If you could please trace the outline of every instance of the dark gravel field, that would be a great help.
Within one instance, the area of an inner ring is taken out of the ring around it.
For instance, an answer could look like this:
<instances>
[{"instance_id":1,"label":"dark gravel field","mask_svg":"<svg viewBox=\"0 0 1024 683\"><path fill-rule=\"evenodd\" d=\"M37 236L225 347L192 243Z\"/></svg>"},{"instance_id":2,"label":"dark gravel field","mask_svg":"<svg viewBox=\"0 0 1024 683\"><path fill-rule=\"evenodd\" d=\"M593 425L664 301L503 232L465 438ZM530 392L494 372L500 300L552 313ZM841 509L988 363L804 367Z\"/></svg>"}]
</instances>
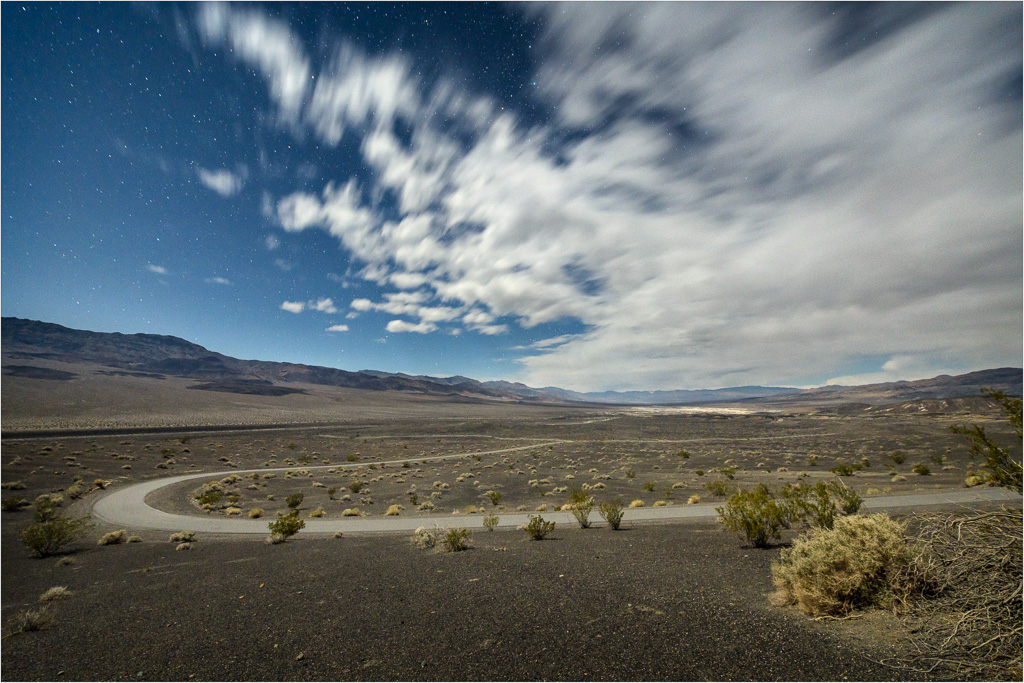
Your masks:
<instances>
[{"instance_id":1,"label":"dark gravel field","mask_svg":"<svg viewBox=\"0 0 1024 683\"><path fill-rule=\"evenodd\" d=\"M537 543L518 531L476 532L471 538L473 549L445 555L411 546L409 536L298 538L277 546L250 540L200 538L188 552L152 534L141 543L99 547L83 541L66 566L58 558L32 559L7 523L3 534L3 680L892 680L902 674L869 661L893 654L898 630L881 615L859 624L813 621L794 611L771 606L769 565L780 551L747 549L709 523L640 526L622 530L557 528L549 539ZM73 596L46 604L53 621L41 630L7 635L16 614L40 607L39 596L51 586L67 586Z\"/></svg>"}]
</instances>

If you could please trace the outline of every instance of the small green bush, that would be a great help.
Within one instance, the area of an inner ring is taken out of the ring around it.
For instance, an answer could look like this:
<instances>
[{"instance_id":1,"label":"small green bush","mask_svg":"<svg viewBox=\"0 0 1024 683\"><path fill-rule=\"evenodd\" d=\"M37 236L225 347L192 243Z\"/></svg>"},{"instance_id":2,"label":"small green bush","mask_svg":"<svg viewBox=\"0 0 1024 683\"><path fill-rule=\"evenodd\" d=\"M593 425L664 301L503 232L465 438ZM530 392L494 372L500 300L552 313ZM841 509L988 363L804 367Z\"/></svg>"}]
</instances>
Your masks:
<instances>
[{"instance_id":1,"label":"small green bush","mask_svg":"<svg viewBox=\"0 0 1024 683\"><path fill-rule=\"evenodd\" d=\"M88 518L71 518L55 512L40 523L24 528L21 532L21 541L38 557L47 557L55 554L78 539L90 525ZM37 520L40 512L37 508Z\"/></svg>"},{"instance_id":2,"label":"small green bush","mask_svg":"<svg viewBox=\"0 0 1024 683\"><path fill-rule=\"evenodd\" d=\"M483 524L487 531L493 531L499 523L499 517L493 512L489 512L483 519Z\"/></svg>"},{"instance_id":3,"label":"small green bush","mask_svg":"<svg viewBox=\"0 0 1024 683\"><path fill-rule=\"evenodd\" d=\"M905 463L907 458L906 454L902 451L898 450L892 452L888 457L893 463L897 465Z\"/></svg>"},{"instance_id":4,"label":"small green bush","mask_svg":"<svg viewBox=\"0 0 1024 683\"><path fill-rule=\"evenodd\" d=\"M500 502L502 498L502 493L498 491L488 490L485 495L489 498L493 505L497 506Z\"/></svg>"},{"instance_id":5,"label":"small green bush","mask_svg":"<svg viewBox=\"0 0 1024 683\"><path fill-rule=\"evenodd\" d=\"M677 456L684 459L689 459L690 455L691 455L687 450L683 449L679 451L678 450Z\"/></svg>"},{"instance_id":6,"label":"small green bush","mask_svg":"<svg viewBox=\"0 0 1024 683\"><path fill-rule=\"evenodd\" d=\"M268 527L272 535L286 539L294 535L305 527L305 521L300 519L298 510L293 510L292 512L282 516L275 520L270 522Z\"/></svg>"},{"instance_id":7,"label":"small green bush","mask_svg":"<svg viewBox=\"0 0 1024 683\"><path fill-rule=\"evenodd\" d=\"M169 542L174 543L181 543L192 542L196 540L195 532L184 530L183 531L172 533L169 538Z\"/></svg>"},{"instance_id":8,"label":"small green bush","mask_svg":"<svg viewBox=\"0 0 1024 683\"><path fill-rule=\"evenodd\" d=\"M850 516L837 519L833 529L813 529L806 535L796 539L791 547L783 549L779 561L772 566L773 581L777 589L776 598L780 603L794 605L811 615L844 615L856 608L869 606L888 607L896 600L901 600L907 591L902 579L910 557L905 537L905 527L882 513L868 516Z\"/></svg>"},{"instance_id":9,"label":"small green bush","mask_svg":"<svg viewBox=\"0 0 1024 683\"><path fill-rule=\"evenodd\" d=\"M624 515L624 510L622 502L619 498L614 500L604 502L599 505L599 514L606 522L612 530L616 530L620 529L622 520Z\"/></svg>"},{"instance_id":10,"label":"small green bush","mask_svg":"<svg viewBox=\"0 0 1024 683\"><path fill-rule=\"evenodd\" d=\"M127 537L127 533L125 529L119 529L105 534L99 539L97 544L102 546L126 543Z\"/></svg>"},{"instance_id":11,"label":"small green bush","mask_svg":"<svg viewBox=\"0 0 1024 683\"><path fill-rule=\"evenodd\" d=\"M716 508L725 530L743 537L754 547L768 547L771 540L780 540L782 528L789 528L793 514L792 508L783 501L776 499L770 488L763 484L753 490L741 490L731 496L724 507Z\"/></svg>"},{"instance_id":12,"label":"small green bush","mask_svg":"<svg viewBox=\"0 0 1024 683\"><path fill-rule=\"evenodd\" d=\"M216 505L221 499L223 494L219 491L210 489L194 496L195 500L201 505Z\"/></svg>"},{"instance_id":13,"label":"small green bush","mask_svg":"<svg viewBox=\"0 0 1024 683\"><path fill-rule=\"evenodd\" d=\"M541 515L530 515L528 523L524 524L521 528L534 540L543 540L555 527L555 521L545 521Z\"/></svg>"},{"instance_id":14,"label":"small green bush","mask_svg":"<svg viewBox=\"0 0 1024 683\"><path fill-rule=\"evenodd\" d=\"M839 476L852 476L854 472L854 468L850 465L846 463L840 463L830 469L831 472Z\"/></svg>"},{"instance_id":15,"label":"small green bush","mask_svg":"<svg viewBox=\"0 0 1024 683\"><path fill-rule=\"evenodd\" d=\"M645 491L652 492L656 489L656 482L652 481L645 481L642 486Z\"/></svg>"},{"instance_id":16,"label":"small green bush","mask_svg":"<svg viewBox=\"0 0 1024 683\"><path fill-rule=\"evenodd\" d=\"M358 494L362 490L366 483L358 480L353 480L349 482L348 487L352 493Z\"/></svg>"},{"instance_id":17,"label":"small green bush","mask_svg":"<svg viewBox=\"0 0 1024 683\"><path fill-rule=\"evenodd\" d=\"M930 469L925 463L921 462L913 465L912 471L916 474L922 476L926 476L931 474Z\"/></svg>"},{"instance_id":18,"label":"small green bush","mask_svg":"<svg viewBox=\"0 0 1024 683\"><path fill-rule=\"evenodd\" d=\"M625 474L629 479L635 478L636 474L634 470L630 469L628 469Z\"/></svg>"},{"instance_id":19,"label":"small green bush","mask_svg":"<svg viewBox=\"0 0 1024 683\"><path fill-rule=\"evenodd\" d=\"M19 497L4 498L0 504L0 508L4 511L19 511L26 508L30 505L26 499Z\"/></svg>"},{"instance_id":20,"label":"small green bush","mask_svg":"<svg viewBox=\"0 0 1024 683\"><path fill-rule=\"evenodd\" d=\"M724 496L730 491L731 487L727 480L717 479L705 483L704 488L710 493L715 496Z\"/></svg>"},{"instance_id":21,"label":"small green bush","mask_svg":"<svg viewBox=\"0 0 1024 683\"><path fill-rule=\"evenodd\" d=\"M446 552L457 552L465 550L469 547L468 539L471 533L469 529L461 528L454 528L446 531L442 538L443 547Z\"/></svg>"},{"instance_id":22,"label":"small green bush","mask_svg":"<svg viewBox=\"0 0 1024 683\"><path fill-rule=\"evenodd\" d=\"M593 508L594 499L587 492L577 488L574 488L569 491L569 510L581 528L587 529L591 526L589 516Z\"/></svg>"},{"instance_id":23,"label":"small green bush","mask_svg":"<svg viewBox=\"0 0 1024 683\"><path fill-rule=\"evenodd\" d=\"M297 510L304 500L304 496L301 492L292 494L286 497L286 503L287 507L293 510Z\"/></svg>"}]
</instances>

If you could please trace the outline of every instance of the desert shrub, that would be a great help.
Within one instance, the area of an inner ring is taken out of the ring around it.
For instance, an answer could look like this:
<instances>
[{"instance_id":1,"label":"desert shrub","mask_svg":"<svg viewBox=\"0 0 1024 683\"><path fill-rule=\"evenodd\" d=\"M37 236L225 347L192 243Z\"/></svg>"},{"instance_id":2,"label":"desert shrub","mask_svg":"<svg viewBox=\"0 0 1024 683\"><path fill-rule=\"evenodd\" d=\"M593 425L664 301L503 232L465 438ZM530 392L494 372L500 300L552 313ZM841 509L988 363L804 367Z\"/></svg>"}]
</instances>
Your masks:
<instances>
[{"instance_id":1,"label":"desert shrub","mask_svg":"<svg viewBox=\"0 0 1024 683\"><path fill-rule=\"evenodd\" d=\"M809 455L807 458L807 464L812 467L817 466L818 459L816 455Z\"/></svg>"},{"instance_id":2,"label":"desert shrub","mask_svg":"<svg viewBox=\"0 0 1024 683\"><path fill-rule=\"evenodd\" d=\"M643 483L642 487L645 491L652 492L656 489L656 482L652 481L647 481Z\"/></svg>"},{"instance_id":3,"label":"desert shrub","mask_svg":"<svg viewBox=\"0 0 1024 683\"><path fill-rule=\"evenodd\" d=\"M289 495L286 497L285 501L288 508L293 510L297 510L302 503L304 499L304 495L300 492Z\"/></svg>"},{"instance_id":4,"label":"desert shrub","mask_svg":"<svg viewBox=\"0 0 1024 683\"><path fill-rule=\"evenodd\" d=\"M922 515L915 517L910 539L912 558L904 583L916 587L915 598L908 606L909 632L915 654L911 661L901 663L917 670L935 671L944 680L1021 680L1022 623L1023 619L1021 588L1024 560L1020 547L1022 535L1022 511L1018 508L990 512Z\"/></svg>"},{"instance_id":5,"label":"desert shrub","mask_svg":"<svg viewBox=\"0 0 1024 683\"><path fill-rule=\"evenodd\" d=\"M435 510L435 506L432 501L427 500L419 504L417 509L423 511Z\"/></svg>"},{"instance_id":6,"label":"desert shrub","mask_svg":"<svg viewBox=\"0 0 1024 683\"><path fill-rule=\"evenodd\" d=\"M594 499L585 490L574 488L569 491L569 510L581 528L588 529L591 525L589 516L593 508Z\"/></svg>"},{"instance_id":7,"label":"desert shrub","mask_svg":"<svg viewBox=\"0 0 1024 683\"><path fill-rule=\"evenodd\" d=\"M677 456L684 459L689 459L690 455L691 455L687 450L683 449L677 452Z\"/></svg>"},{"instance_id":8,"label":"desert shrub","mask_svg":"<svg viewBox=\"0 0 1024 683\"><path fill-rule=\"evenodd\" d=\"M497 506L502 498L502 493L497 491L489 490L484 494L489 498L493 505Z\"/></svg>"},{"instance_id":9,"label":"desert shrub","mask_svg":"<svg viewBox=\"0 0 1024 683\"><path fill-rule=\"evenodd\" d=\"M735 474L737 471L737 467L724 467L719 470L724 476L730 480L734 479Z\"/></svg>"},{"instance_id":10,"label":"desert shrub","mask_svg":"<svg viewBox=\"0 0 1024 683\"><path fill-rule=\"evenodd\" d=\"M183 531L172 533L169 538L169 542L176 543L192 542L196 540L195 532L187 531L183 530Z\"/></svg>"},{"instance_id":11,"label":"desert shrub","mask_svg":"<svg viewBox=\"0 0 1024 683\"><path fill-rule=\"evenodd\" d=\"M326 516L326 511L322 508L316 508L309 513L309 518L320 518Z\"/></svg>"},{"instance_id":12,"label":"desert shrub","mask_svg":"<svg viewBox=\"0 0 1024 683\"><path fill-rule=\"evenodd\" d=\"M469 529L461 528L448 529L443 535L442 540L442 546L445 551L450 552L457 552L465 550L469 547L468 539L471 533Z\"/></svg>"},{"instance_id":13,"label":"desert shrub","mask_svg":"<svg viewBox=\"0 0 1024 683\"><path fill-rule=\"evenodd\" d=\"M65 495L72 500L76 500L86 494L89 490L80 482L77 481L65 490Z\"/></svg>"},{"instance_id":14,"label":"desert shrub","mask_svg":"<svg viewBox=\"0 0 1024 683\"><path fill-rule=\"evenodd\" d=\"M534 540L543 540L555 527L555 521L545 521L541 515L530 515L528 522L520 527Z\"/></svg>"},{"instance_id":15,"label":"desert shrub","mask_svg":"<svg viewBox=\"0 0 1024 683\"><path fill-rule=\"evenodd\" d=\"M411 542L414 546L425 549L435 548L440 541L441 533L441 529L429 529L425 527L418 527L411 536Z\"/></svg>"},{"instance_id":16,"label":"desert shrub","mask_svg":"<svg viewBox=\"0 0 1024 683\"><path fill-rule=\"evenodd\" d=\"M0 483L0 487L4 490L24 490L27 486L21 481L9 481Z\"/></svg>"},{"instance_id":17,"label":"desert shrub","mask_svg":"<svg viewBox=\"0 0 1024 683\"><path fill-rule=\"evenodd\" d=\"M299 518L299 514L298 510L295 510L269 523L268 527L272 535L280 536L286 539L298 533L301 529L305 527L305 522Z\"/></svg>"},{"instance_id":18,"label":"desert shrub","mask_svg":"<svg viewBox=\"0 0 1024 683\"><path fill-rule=\"evenodd\" d=\"M705 472L704 470L700 469L699 469L695 471L695 474L698 476L704 476Z\"/></svg>"},{"instance_id":19,"label":"desert shrub","mask_svg":"<svg viewBox=\"0 0 1024 683\"><path fill-rule=\"evenodd\" d=\"M715 496L723 496L727 494L731 488L731 487L728 481L720 479L705 482L704 488L710 493Z\"/></svg>"},{"instance_id":20,"label":"desert shrub","mask_svg":"<svg viewBox=\"0 0 1024 683\"><path fill-rule=\"evenodd\" d=\"M194 496L195 500L201 505L215 505L222 499L222 493L218 490L212 489L208 489Z\"/></svg>"},{"instance_id":21,"label":"desert shrub","mask_svg":"<svg viewBox=\"0 0 1024 683\"><path fill-rule=\"evenodd\" d=\"M30 610L17 614L14 618L12 624L12 633L40 631L52 621L52 617L46 608L36 610Z\"/></svg>"},{"instance_id":22,"label":"desert shrub","mask_svg":"<svg viewBox=\"0 0 1024 683\"><path fill-rule=\"evenodd\" d=\"M119 529L105 534L98 540L97 544L102 546L109 545L120 544L125 542L127 537L127 533L125 529Z\"/></svg>"},{"instance_id":23,"label":"desert shrub","mask_svg":"<svg viewBox=\"0 0 1024 683\"><path fill-rule=\"evenodd\" d=\"M906 454L902 451L899 450L891 452L888 457L893 463L897 465L905 463L907 458Z\"/></svg>"},{"instance_id":24,"label":"desert shrub","mask_svg":"<svg viewBox=\"0 0 1024 683\"><path fill-rule=\"evenodd\" d=\"M0 508L4 511L19 511L30 506L29 502L25 499L20 497L11 497L3 499L0 503Z\"/></svg>"},{"instance_id":25,"label":"desert shrub","mask_svg":"<svg viewBox=\"0 0 1024 683\"><path fill-rule=\"evenodd\" d=\"M687 503L690 504L699 504L701 501L701 497L697 494L692 494L688 499Z\"/></svg>"},{"instance_id":26,"label":"desert shrub","mask_svg":"<svg viewBox=\"0 0 1024 683\"><path fill-rule=\"evenodd\" d=\"M798 485L789 484L781 490L781 497L789 509L791 520L799 520L811 526L828 529L833 528L835 518L838 512L849 515L859 511L863 499L838 478L828 482L818 482L813 488L802 484Z\"/></svg>"},{"instance_id":27,"label":"desert shrub","mask_svg":"<svg viewBox=\"0 0 1024 683\"><path fill-rule=\"evenodd\" d=\"M840 463L830 469L831 472L839 476L852 476L854 472L853 467L846 463Z\"/></svg>"},{"instance_id":28,"label":"desert shrub","mask_svg":"<svg viewBox=\"0 0 1024 683\"><path fill-rule=\"evenodd\" d=\"M27 527L21 531L20 536L23 544L27 546L37 557L46 557L55 554L78 539L90 525L88 518L72 518L58 513L54 510L52 514L47 513L46 519L40 519L40 509L37 507L36 516L39 523Z\"/></svg>"},{"instance_id":29,"label":"desert shrub","mask_svg":"<svg viewBox=\"0 0 1024 683\"><path fill-rule=\"evenodd\" d=\"M914 465L912 469L913 472L921 476L925 476L930 475L930 469L925 463L921 462Z\"/></svg>"},{"instance_id":30,"label":"desert shrub","mask_svg":"<svg viewBox=\"0 0 1024 683\"><path fill-rule=\"evenodd\" d=\"M263 516L264 512L263 508L252 508L248 513L248 517L251 519L257 519Z\"/></svg>"},{"instance_id":31,"label":"desert shrub","mask_svg":"<svg viewBox=\"0 0 1024 683\"><path fill-rule=\"evenodd\" d=\"M1009 447L1003 447L990 438L983 427L976 424L969 425L955 425L949 428L952 433L966 436L971 442L970 457L975 458L984 455L985 461L986 478L995 485L1009 488L1022 493L1022 463L1013 458ZM980 392L1000 404L1016 438L1016 452L1021 453L1022 437L1022 398L1010 398L1003 392L983 388Z\"/></svg>"},{"instance_id":32,"label":"desert shrub","mask_svg":"<svg viewBox=\"0 0 1024 683\"><path fill-rule=\"evenodd\" d=\"M359 508L347 508L343 510L342 515L347 517L354 516L358 517L363 515Z\"/></svg>"},{"instance_id":33,"label":"desert shrub","mask_svg":"<svg viewBox=\"0 0 1024 683\"><path fill-rule=\"evenodd\" d=\"M629 479L635 478L636 474L634 470L630 469L628 469L625 474Z\"/></svg>"},{"instance_id":34,"label":"desert shrub","mask_svg":"<svg viewBox=\"0 0 1024 683\"><path fill-rule=\"evenodd\" d=\"M365 482L357 480L353 480L349 482L348 487L352 493L358 494L365 486Z\"/></svg>"},{"instance_id":35,"label":"desert shrub","mask_svg":"<svg viewBox=\"0 0 1024 683\"><path fill-rule=\"evenodd\" d=\"M337 491L337 487L331 487L327 489L327 492L329 499L333 500L335 495Z\"/></svg>"},{"instance_id":36,"label":"desert shrub","mask_svg":"<svg viewBox=\"0 0 1024 683\"><path fill-rule=\"evenodd\" d=\"M783 548L779 561L772 565L773 582L777 589L776 598L782 604L796 605L808 614L841 616L856 608L873 606L887 608L905 599L908 589L904 578L910 555L905 537L905 527L883 513L867 516L850 516L837 519L832 529L813 529L795 540L791 548Z\"/></svg>"},{"instance_id":37,"label":"desert shrub","mask_svg":"<svg viewBox=\"0 0 1024 683\"><path fill-rule=\"evenodd\" d=\"M612 530L618 530L621 526L624 515L623 505L620 499L613 500L604 502L599 505L599 514L606 522Z\"/></svg>"},{"instance_id":38,"label":"desert shrub","mask_svg":"<svg viewBox=\"0 0 1024 683\"><path fill-rule=\"evenodd\" d=\"M645 502L641 499L636 499L631 501L628 507L632 509L641 508L645 506Z\"/></svg>"},{"instance_id":39,"label":"desert shrub","mask_svg":"<svg viewBox=\"0 0 1024 683\"><path fill-rule=\"evenodd\" d=\"M242 512L241 508L232 506L225 509L224 511L225 515L230 516L239 516Z\"/></svg>"},{"instance_id":40,"label":"desert shrub","mask_svg":"<svg viewBox=\"0 0 1024 683\"><path fill-rule=\"evenodd\" d=\"M395 504L389 506L386 512L385 511L385 516L398 516L401 509L399 505Z\"/></svg>"},{"instance_id":41,"label":"desert shrub","mask_svg":"<svg viewBox=\"0 0 1024 683\"><path fill-rule=\"evenodd\" d=\"M717 507L716 511L719 515L725 531L733 533L744 538L755 547L768 547L771 540L780 540L782 528L789 528L793 513L793 508L785 502L776 498L769 487L763 484L753 490L740 490L731 496L724 507Z\"/></svg>"},{"instance_id":42,"label":"desert shrub","mask_svg":"<svg viewBox=\"0 0 1024 683\"><path fill-rule=\"evenodd\" d=\"M126 543L139 543L143 540L141 536L132 534L134 535L129 535L126 539Z\"/></svg>"},{"instance_id":43,"label":"desert shrub","mask_svg":"<svg viewBox=\"0 0 1024 683\"><path fill-rule=\"evenodd\" d=\"M69 598L73 596L73 592L68 590L66 586L53 586L44 592L39 599L40 602L46 602Z\"/></svg>"},{"instance_id":44,"label":"desert shrub","mask_svg":"<svg viewBox=\"0 0 1024 683\"><path fill-rule=\"evenodd\" d=\"M499 523L499 517L493 512L489 512L483 519L483 524L487 531L493 531Z\"/></svg>"}]
</instances>

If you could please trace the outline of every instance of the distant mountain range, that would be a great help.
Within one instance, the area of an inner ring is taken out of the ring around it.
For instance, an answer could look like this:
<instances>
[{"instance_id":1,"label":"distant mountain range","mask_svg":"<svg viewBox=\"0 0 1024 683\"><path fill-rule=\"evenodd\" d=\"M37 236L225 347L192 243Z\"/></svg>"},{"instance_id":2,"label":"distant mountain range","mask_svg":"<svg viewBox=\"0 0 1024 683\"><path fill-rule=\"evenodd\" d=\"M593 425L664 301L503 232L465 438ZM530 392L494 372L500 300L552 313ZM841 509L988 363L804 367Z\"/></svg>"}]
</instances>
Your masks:
<instances>
[{"instance_id":1,"label":"distant mountain range","mask_svg":"<svg viewBox=\"0 0 1024 683\"><path fill-rule=\"evenodd\" d=\"M196 389L254 394L281 395L303 391L295 383L345 387L378 391L402 391L457 398L538 403L584 402L589 403L641 405L677 405L718 402L749 402L838 404L843 403L885 404L918 399L940 399L977 395L983 385L1019 395L1022 388L1022 368L1002 368L952 376L944 375L930 379L851 387L829 386L808 390L780 387L747 386L708 390L601 392L580 393L554 387L532 388L522 384L503 381L482 382L463 376L442 378L367 370L351 372L333 368L301 364L235 359L171 335L104 333L70 329L56 324L3 316L0 322L4 374L41 379L69 379L74 374L30 364L44 359L70 363L90 363L111 368L102 373L140 375L159 379L168 375L199 380Z\"/></svg>"}]
</instances>

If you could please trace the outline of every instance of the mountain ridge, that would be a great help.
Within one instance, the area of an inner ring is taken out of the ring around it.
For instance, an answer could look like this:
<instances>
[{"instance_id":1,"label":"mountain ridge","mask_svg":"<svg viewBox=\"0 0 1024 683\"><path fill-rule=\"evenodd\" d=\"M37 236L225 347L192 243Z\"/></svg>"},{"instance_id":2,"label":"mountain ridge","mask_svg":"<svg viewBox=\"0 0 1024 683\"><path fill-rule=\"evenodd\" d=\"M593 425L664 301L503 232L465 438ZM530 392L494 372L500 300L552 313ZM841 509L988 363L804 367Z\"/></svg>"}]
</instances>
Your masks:
<instances>
[{"instance_id":1,"label":"mountain ridge","mask_svg":"<svg viewBox=\"0 0 1024 683\"><path fill-rule=\"evenodd\" d=\"M981 386L990 386L1018 396L1021 392L1021 368L998 368L971 372L956 376L942 375L928 379L855 386L826 386L809 389L782 387L748 386L693 390L577 392L556 387L533 388L521 383L500 380L483 382L465 376L437 377L370 370L353 371L297 363L236 359L178 337L145 333L126 334L78 330L53 323L10 317L0 318L5 374L25 375L25 367L6 364L7 359L48 359L69 362L91 362L131 374L186 377L204 382L197 389L250 393L254 391L280 392L279 383L303 383L382 391L405 391L431 395L511 402L544 403L568 402L613 405L678 405L731 402L755 403L766 401L793 404L812 402L884 404L910 400L977 396Z\"/></svg>"}]
</instances>

